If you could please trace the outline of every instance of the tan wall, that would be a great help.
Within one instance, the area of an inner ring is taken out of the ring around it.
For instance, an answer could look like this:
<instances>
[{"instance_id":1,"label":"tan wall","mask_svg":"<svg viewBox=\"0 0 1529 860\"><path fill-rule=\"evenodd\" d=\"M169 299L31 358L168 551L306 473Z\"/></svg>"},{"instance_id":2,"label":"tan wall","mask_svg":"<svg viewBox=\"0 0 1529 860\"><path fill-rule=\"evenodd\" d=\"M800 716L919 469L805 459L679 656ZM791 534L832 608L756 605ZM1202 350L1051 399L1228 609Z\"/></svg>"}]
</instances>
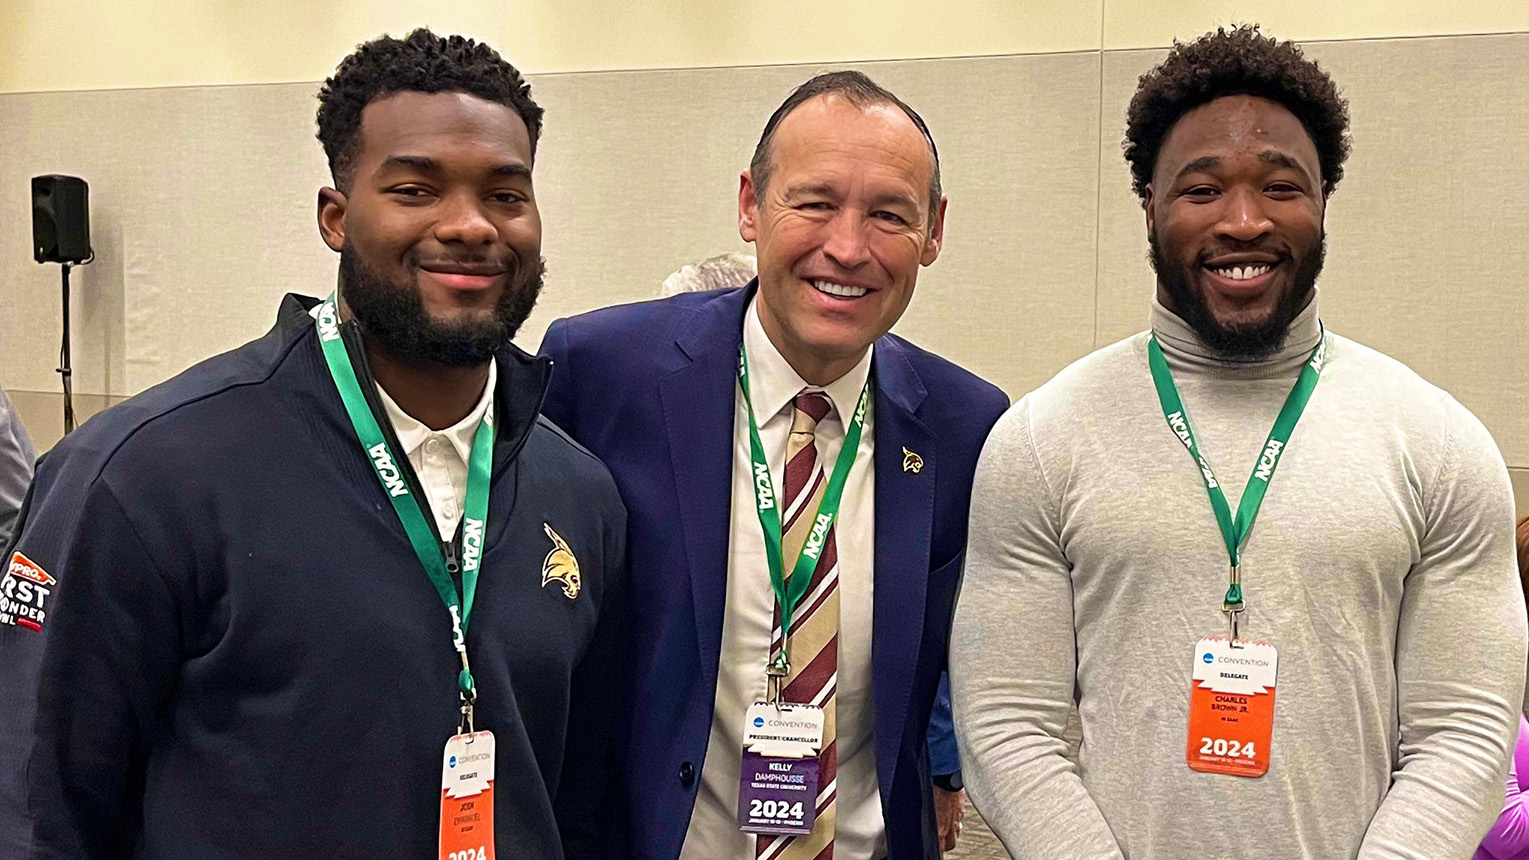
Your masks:
<instances>
[{"instance_id":1,"label":"tan wall","mask_svg":"<svg viewBox=\"0 0 1529 860\"><path fill-rule=\"evenodd\" d=\"M52 447L63 435L63 398L62 393L12 390L7 391L36 450L40 453ZM74 405L76 423L81 423L108 407L124 401L126 397L91 394L75 394Z\"/></svg>"},{"instance_id":2,"label":"tan wall","mask_svg":"<svg viewBox=\"0 0 1529 860\"><path fill-rule=\"evenodd\" d=\"M326 293L335 263L313 228L314 191L328 179L312 127L314 81L358 38L420 20L489 35L527 67L551 70L619 65L719 66L533 74L534 88L550 115L537 177L551 275L544 300L519 340L533 349L554 317L651 295L674 267L739 245L733 218L736 181L763 120L794 83L841 58L918 56L920 51L991 56L865 63L863 67L923 111L940 142L951 205L947 253L925 275L900 332L979 371L1017 397L1080 355L1142 327L1151 286L1141 219L1119 151L1124 109L1137 77L1163 53L1141 49L1230 20L1260 19L1316 41L1308 51L1332 70L1353 104L1355 155L1330 211L1323 314L1334 329L1395 355L1458 396L1496 435L1529 505L1529 374L1529 340L1521 337L1529 295L1529 187L1513 182L1529 117L1529 34L1362 40L1361 36L1529 29L1529 3L1352 3L1329 15L1317 3L1100 3L955 3L911 40L882 33L928 7L890 1L869 31L848 24L870 4L681 4L512 4L518 39L497 6L469 3L426 15L410 4L330 4L319 17L308 5L276 3L249 17L209 4L62 4L1 1L0 70L0 166L0 268L0 380L13 394L42 449L56 439L58 268L30 263L26 178L42 172L78 173L91 181L96 262L75 274L76 391L111 398L126 396L265 331L282 292ZM82 50L68 47L55 23L73 12Z\"/></svg>"},{"instance_id":3,"label":"tan wall","mask_svg":"<svg viewBox=\"0 0 1529 860\"><path fill-rule=\"evenodd\" d=\"M203 0L121 0L0 0L5 26L0 27L0 91L19 91L319 81L357 44L386 30L398 34L423 24L488 40L525 71L542 72L713 67L1088 50L1100 47L1102 3L1070 0L946 0L938 5L908 0L523 0L443 3L418 0L344 0L334 3L282 0L257 3L208 3Z\"/></svg>"},{"instance_id":4,"label":"tan wall","mask_svg":"<svg viewBox=\"0 0 1529 860\"><path fill-rule=\"evenodd\" d=\"M1529 31L1529 4L1519 0L1345 0L1339 4L1314 0L947 0L936 5L922 0L591 0L468 0L451 4L421 0L269 0L259 3L210 3L198 0L0 0L0 92L321 81L355 44L385 31L401 33L421 24L487 39L527 72L692 68L1067 52L1167 46L1173 38L1194 36L1219 24L1253 20L1288 38L1308 41Z\"/></svg>"}]
</instances>

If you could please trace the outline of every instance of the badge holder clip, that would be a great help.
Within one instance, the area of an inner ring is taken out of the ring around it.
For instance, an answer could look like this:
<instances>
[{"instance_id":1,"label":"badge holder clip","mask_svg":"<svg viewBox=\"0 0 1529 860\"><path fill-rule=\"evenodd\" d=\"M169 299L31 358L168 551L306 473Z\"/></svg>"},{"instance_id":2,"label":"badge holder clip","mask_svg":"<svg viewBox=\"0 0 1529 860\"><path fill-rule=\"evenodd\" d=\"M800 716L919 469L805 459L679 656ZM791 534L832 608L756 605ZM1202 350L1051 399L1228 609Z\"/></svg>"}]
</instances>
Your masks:
<instances>
[{"instance_id":1,"label":"badge holder clip","mask_svg":"<svg viewBox=\"0 0 1529 860\"><path fill-rule=\"evenodd\" d=\"M1223 603L1223 612L1227 614L1229 625L1229 645L1233 648L1242 648L1243 644L1239 635L1240 615L1248 608L1242 592L1240 578L1240 565L1231 565L1229 575L1229 587Z\"/></svg>"},{"instance_id":2,"label":"badge holder clip","mask_svg":"<svg viewBox=\"0 0 1529 860\"><path fill-rule=\"evenodd\" d=\"M477 696L476 685L470 671L467 655L465 649L459 651L463 668L459 678L459 690L460 712L458 731L459 735L475 733L474 712Z\"/></svg>"},{"instance_id":3,"label":"badge holder clip","mask_svg":"<svg viewBox=\"0 0 1529 860\"><path fill-rule=\"evenodd\" d=\"M784 689L790 670L790 664L783 650L767 667L766 671L767 681L766 701L778 709L784 704L783 695Z\"/></svg>"}]
</instances>

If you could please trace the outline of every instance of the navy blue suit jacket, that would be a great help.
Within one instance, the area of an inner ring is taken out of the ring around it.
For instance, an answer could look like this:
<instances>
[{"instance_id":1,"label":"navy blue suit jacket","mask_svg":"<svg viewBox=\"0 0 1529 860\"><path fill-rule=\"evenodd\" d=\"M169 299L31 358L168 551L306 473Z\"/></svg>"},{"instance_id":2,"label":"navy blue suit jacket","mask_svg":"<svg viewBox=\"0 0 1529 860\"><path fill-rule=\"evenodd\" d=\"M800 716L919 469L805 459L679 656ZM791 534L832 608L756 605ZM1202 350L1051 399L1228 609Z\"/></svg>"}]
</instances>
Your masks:
<instances>
[{"instance_id":1,"label":"navy blue suit jacket","mask_svg":"<svg viewBox=\"0 0 1529 860\"><path fill-rule=\"evenodd\" d=\"M705 761L718 677L728 560L737 359L750 288L687 294L664 300L608 308L552 323L541 348L555 363L543 413L607 464L629 511L630 604L628 608L626 724L618 730L622 761L613 801L626 831L620 855L639 860L675 860L681 851ZM872 654L873 672L874 750L891 860L939 857L925 735L946 655L950 623L964 556L971 482L981 445L1009 401L999 389L945 360L889 334L873 347L876 508ZM904 468L904 448L923 458L918 473Z\"/></svg>"}]
</instances>

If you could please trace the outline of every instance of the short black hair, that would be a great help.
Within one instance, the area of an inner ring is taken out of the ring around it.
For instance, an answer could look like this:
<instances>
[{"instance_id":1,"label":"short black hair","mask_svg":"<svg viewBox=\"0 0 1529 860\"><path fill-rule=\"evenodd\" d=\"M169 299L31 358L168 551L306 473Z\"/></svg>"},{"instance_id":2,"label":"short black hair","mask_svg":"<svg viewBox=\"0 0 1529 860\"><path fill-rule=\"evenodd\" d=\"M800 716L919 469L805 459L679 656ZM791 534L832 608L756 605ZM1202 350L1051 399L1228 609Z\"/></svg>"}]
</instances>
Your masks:
<instances>
[{"instance_id":1,"label":"short black hair","mask_svg":"<svg viewBox=\"0 0 1529 860\"><path fill-rule=\"evenodd\" d=\"M361 45L340 63L332 77L325 81L318 94L317 136L323 145L333 179L341 191L348 188L359 149L362 112L370 102L401 92L460 92L513 108L527 126L533 158L542 125L543 109L531 99L530 88L520 73L490 46L458 35L442 37L420 27L401 40L386 35Z\"/></svg>"},{"instance_id":2,"label":"short black hair","mask_svg":"<svg viewBox=\"0 0 1529 860\"><path fill-rule=\"evenodd\" d=\"M1347 104L1329 75L1292 43L1263 36L1255 24L1219 29L1186 44L1176 41L1167 59L1140 78L1138 89L1128 108L1124 152L1132 172L1133 190L1144 199L1165 137L1180 118L1190 110L1224 96L1249 95L1269 100L1286 108L1299 119L1315 145L1319 159L1324 196L1332 193L1343 174L1343 165L1350 151Z\"/></svg>"},{"instance_id":3,"label":"short black hair","mask_svg":"<svg viewBox=\"0 0 1529 860\"><path fill-rule=\"evenodd\" d=\"M931 230L942 194L938 150L926 123L916 111L890 91L875 83L869 76L857 71L845 70L819 74L797 87L775 111L767 122L751 159L750 172L757 194L762 194L772 168L772 142L778 125L799 106L816 97L830 94L838 96L861 108L879 104L894 105L903 111L919 130L929 145L934 163L929 189Z\"/></svg>"}]
</instances>

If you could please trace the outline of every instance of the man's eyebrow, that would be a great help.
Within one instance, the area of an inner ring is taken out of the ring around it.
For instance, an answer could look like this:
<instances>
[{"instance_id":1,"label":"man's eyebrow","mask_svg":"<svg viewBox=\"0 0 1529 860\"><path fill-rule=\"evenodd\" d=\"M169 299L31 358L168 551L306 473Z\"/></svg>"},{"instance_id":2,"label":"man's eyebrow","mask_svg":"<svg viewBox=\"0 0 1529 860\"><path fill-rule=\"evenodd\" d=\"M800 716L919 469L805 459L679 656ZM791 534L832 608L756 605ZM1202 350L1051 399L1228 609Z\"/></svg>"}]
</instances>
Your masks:
<instances>
[{"instance_id":1,"label":"man's eyebrow","mask_svg":"<svg viewBox=\"0 0 1529 860\"><path fill-rule=\"evenodd\" d=\"M398 169L409 170L427 174L439 174L442 170L442 165L435 159L426 156L408 155L396 155L387 157L381 166L382 170ZM532 169L518 162L503 162L489 168L488 173L491 177L530 178Z\"/></svg>"},{"instance_id":2,"label":"man's eyebrow","mask_svg":"<svg viewBox=\"0 0 1529 860\"><path fill-rule=\"evenodd\" d=\"M490 168L489 172L491 176L499 177L518 178L520 177L529 178L532 172L530 168L523 164L516 162L510 163L502 163Z\"/></svg>"},{"instance_id":3,"label":"man's eyebrow","mask_svg":"<svg viewBox=\"0 0 1529 860\"><path fill-rule=\"evenodd\" d=\"M910 207L916 210L920 202L915 196L901 192L891 192L874 197L872 201L873 206L880 206L893 205Z\"/></svg>"},{"instance_id":4,"label":"man's eyebrow","mask_svg":"<svg viewBox=\"0 0 1529 860\"><path fill-rule=\"evenodd\" d=\"M1221 162L1220 158L1216 156L1202 156L1191 161L1178 171L1175 177L1175 181L1177 181L1187 174L1197 172L1210 170L1220 166Z\"/></svg>"},{"instance_id":5,"label":"man's eyebrow","mask_svg":"<svg viewBox=\"0 0 1529 860\"><path fill-rule=\"evenodd\" d=\"M787 198L794 198L810 196L822 196L831 197L835 195L833 187L826 183L814 183L788 188L786 194Z\"/></svg>"},{"instance_id":6,"label":"man's eyebrow","mask_svg":"<svg viewBox=\"0 0 1529 860\"><path fill-rule=\"evenodd\" d=\"M1259 154L1259 159L1264 163L1300 172L1305 172L1302 166L1295 161L1292 157L1281 151L1273 149L1266 149Z\"/></svg>"},{"instance_id":7,"label":"man's eyebrow","mask_svg":"<svg viewBox=\"0 0 1529 860\"><path fill-rule=\"evenodd\" d=\"M425 173L437 173L441 167L438 162L428 157L408 155L392 155L385 159L381 166L381 170L398 169L410 169Z\"/></svg>"}]
</instances>

